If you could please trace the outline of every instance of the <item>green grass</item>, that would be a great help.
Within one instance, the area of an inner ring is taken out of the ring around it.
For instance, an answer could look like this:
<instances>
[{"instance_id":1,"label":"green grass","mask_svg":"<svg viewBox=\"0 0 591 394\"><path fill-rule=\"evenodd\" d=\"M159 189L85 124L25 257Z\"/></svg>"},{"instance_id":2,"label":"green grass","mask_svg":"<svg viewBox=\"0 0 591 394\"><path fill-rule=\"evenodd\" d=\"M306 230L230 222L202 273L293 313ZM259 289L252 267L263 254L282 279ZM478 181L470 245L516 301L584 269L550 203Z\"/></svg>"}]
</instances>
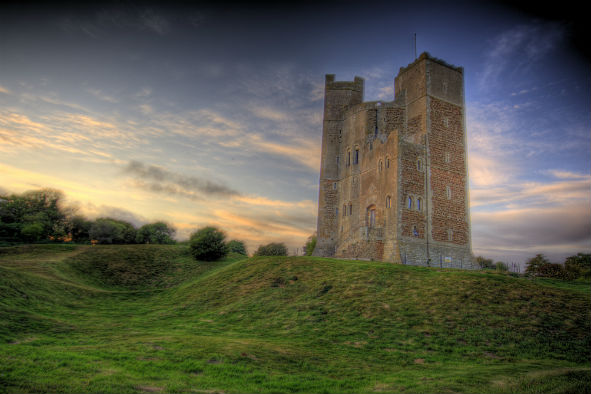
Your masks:
<instances>
[{"instance_id":1,"label":"green grass","mask_svg":"<svg viewBox=\"0 0 591 394\"><path fill-rule=\"evenodd\" d=\"M384 263L300 257L265 257L241 259L238 255L215 263L193 262L186 246L160 246L150 245L82 247L51 245L42 245L0 253L0 392L304 392L349 393L382 392L441 393L590 393L591 383L590 355L591 307L589 286L555 281L534 281L499 274L403 266Z\"/></svg>"}]
</instances>

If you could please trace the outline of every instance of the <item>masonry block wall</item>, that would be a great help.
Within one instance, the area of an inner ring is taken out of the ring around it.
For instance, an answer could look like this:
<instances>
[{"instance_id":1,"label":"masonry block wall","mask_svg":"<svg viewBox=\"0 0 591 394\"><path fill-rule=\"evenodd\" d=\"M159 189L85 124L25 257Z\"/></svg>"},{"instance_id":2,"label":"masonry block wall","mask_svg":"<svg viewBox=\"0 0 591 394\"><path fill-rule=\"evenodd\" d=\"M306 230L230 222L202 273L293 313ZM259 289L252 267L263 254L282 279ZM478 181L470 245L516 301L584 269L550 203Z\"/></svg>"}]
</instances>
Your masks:
<instances>
[{"instance_id":1,"label":"masonry block wall","mask_svg":"<svg viewBox=\"0 0 591 394\"><path fill-rule=\"evenodd\" d=\"M335 81L335 75L326 75L323 133L318 215L318 240L314 255L373 259L406 264L464 268L474 268L471 248L467 169L463 69L450 65L424 52L415 62L400 70L395 79L395 99L390 102L363 102L363 79L355 77L354 81Z\"/></svg>"}]
</instances>

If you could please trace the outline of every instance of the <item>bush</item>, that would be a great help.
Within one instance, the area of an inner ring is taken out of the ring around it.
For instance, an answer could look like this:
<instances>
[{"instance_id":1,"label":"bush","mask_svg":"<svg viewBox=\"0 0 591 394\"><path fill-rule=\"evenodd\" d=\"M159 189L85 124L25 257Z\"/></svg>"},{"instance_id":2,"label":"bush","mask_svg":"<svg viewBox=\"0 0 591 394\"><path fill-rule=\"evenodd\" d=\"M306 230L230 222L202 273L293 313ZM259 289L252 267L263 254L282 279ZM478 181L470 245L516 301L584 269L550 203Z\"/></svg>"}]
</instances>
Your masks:
<instances>
[{"instance_id":1,"label":"bush","mask_svg":"<svg viewBox=\"0 0 591 394\"><path fill-rule=\"evenodd\" d=\"M315 232L314 234L309 237L308 237L307 241L304 246L304 254L307 256L311 256L316 246L317 240L317 236Z\"/></svg>"},{"instance_id":2,"label":"bush","mask_svg":"<svg viewBox=\"0 0 591 394\"><path fill-rule=\"evenodd\" d=\"M481 269L492 269L496 268L494 263L492 259L488 259L482 256L479 256L475 258L478 265L479 265Z\"/></svg>"},{"instance_id":3,"label":"bush","mask_svg":"<svg viewBox=\"0 0 591 394\"><path fill-rule=\"evenodd\" d=\"M272 243L265 245L261 245L257 250L254 255L257 256L287 256L287 248L284 243Z\"/></svg>"},{"instance_id":4,"label":"bush","mask_svg":"<svg viewBox=\"0 0 591 394\"><path fill-rule=\"evenodd\" d=\"M503 262L499 262L501 261L497 262L496 262L494 266L495 266L496 271L501 272L507 272L508 270L508 265Z\"/></svg>"},{"instance_id":5,"label":"bush","mask_svg":"<svg viewBox=\"0 0 591 394\"><path fill-rule=\"evenodd\" d=\"M237 240L232 240L227 243L228 252L231 253L236 253L247 256L247 251L244 242Z\"/></svg>"},{"instance_id":6,"label":"bush","mask_svg":"<svg viewBox=\"0 0 591 394\"><path fill-rule=\"evenodd\" d=\"M225 242L226 234L214 227L205 227L192 234L190 238L190 248L192 256L197 260L210 261L218 260L226 256L228 251Z\"/></svg>"},{"instance_id":7,"label":"bush","mask_svg":"<svg viewBox=\"0 0 591 394\"><path fill-rule=\"evenodd\" d=\"M547 263L541 265L538 270L538 274L542 277L560 279L567 280L571 280L575 278L573 274L567 271L562 264L551 263Z\"/></svg>"}]
</instances>

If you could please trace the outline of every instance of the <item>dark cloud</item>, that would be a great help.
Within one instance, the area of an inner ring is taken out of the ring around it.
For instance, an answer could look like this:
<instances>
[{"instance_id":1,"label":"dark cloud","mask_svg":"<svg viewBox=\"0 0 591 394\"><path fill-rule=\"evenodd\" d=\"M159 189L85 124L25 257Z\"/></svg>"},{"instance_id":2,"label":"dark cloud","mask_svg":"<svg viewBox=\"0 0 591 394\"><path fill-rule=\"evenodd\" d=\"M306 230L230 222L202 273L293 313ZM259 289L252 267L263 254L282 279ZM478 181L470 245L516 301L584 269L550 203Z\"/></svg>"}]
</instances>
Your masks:
<instances>
[{"instance_id":1,"label":"dark cloud","mask_svg":"<svg viewBox=\"0 0 591 394\"><path fill-rule=\"evenodd\" d=\"M130 161L128 165L124 168L124 173L134 176L136 179L135 186L158 193L182 196L194 200L200 200L204 196L227 197L240 196L239 192L219 182L192 176L188 176L172 172L160 167L152 165L147 165L138 161Z\"/></svg>"},{"instance_id":2,"label":"dark cloud","mask_svg":"<svg viewBox=\"0 0 591 394\"><path fill-rule=\"evenodd\" d=\"M541 253L557 257L575 254L582 251L589 252L591 243L591 213L588 206L575 205L549 208L527 209L504 212L486 213L476 213L472 215L473 244L475 249L497 250L499 254L504 250L510 250L518 253L524 257L531 256L532 253Z\"/></svg>"}]
</instances>

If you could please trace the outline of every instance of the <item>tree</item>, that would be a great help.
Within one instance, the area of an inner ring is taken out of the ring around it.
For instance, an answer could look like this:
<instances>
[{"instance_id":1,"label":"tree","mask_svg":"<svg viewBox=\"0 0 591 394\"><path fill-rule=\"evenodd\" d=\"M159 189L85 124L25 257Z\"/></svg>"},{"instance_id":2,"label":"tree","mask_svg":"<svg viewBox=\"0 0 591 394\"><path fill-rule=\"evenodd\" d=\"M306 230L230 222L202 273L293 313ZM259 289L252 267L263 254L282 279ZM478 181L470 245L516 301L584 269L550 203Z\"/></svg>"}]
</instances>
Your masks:
<instances>
[{"instance_id":1,"label":"tree","mask_svg":"<svg viewBox=\"0 0 591 394\"><path fill-rule=\"evenodd\" d=\"M90 238L97 241L102 244L128 244L135 243L136 235L136 231L132 224L124 221L110 218L99 218L91 225L89 232Z\"/></svg>"},{"instance_id":2,"label":"tree","mask_svg":"<svg viewBox=\"0 0 591 394\"><path fill-rule=\"evenodd\" d=\"M156 223L147 224L139 228L137 232L136 239L136 243L164 244L174 244L175 240L172 238L177 231L171 226L163 222L154 222Z\"/></svg>"},{"instance_id":3,"label":"tree","mask_svg":"<svg viewBox=\"0 0 591 394\"><path fill-rule=\"evenodd\" d=\"M22 239L28 242L33 242L37 241L42 237L44 229L42 223L30 223L22 226L20 232Z\"/></svg>"},{"instance_id":4,"label":"tree","mask_svg":"<svg viewBox=\"0 0 591 394\"><path fill-rule=\"evenodd\" d=\"M232 240L227 243L228 252L236 253L247 256L247 251L244 242L237 240Z\"/></svg>"},{"instance_id":5,"label":"tree","mask_svg":"<svg viewBox=\"0 0 591 394\"><path fill-rule=\"evenodd\" d=\"M541 268L544 264L550 264L550 263L543 254L538 254L534 257L529 259L526 263L526 268L525 272L528 274L535 276L540 276L540 272Z\"/></svg>"},{"instance_id":6,"label":"tree","mask_svg":"<svg viewBox=\"0 0 591 394\"><path fill-rule=\"evenodd\" d=\"M481 269L492 269L496 268L494 263L492 259L488 259L482 256L479 256L475 258L478 265L479 265Z\"/></svg>"},{"instance_id":7,"label":"tree","mask_svg":"<svg viewBox=\"0 0 591 394\"><path fill-rule=\"evenodd\" d=\"M86 242L90 241L90 236L89 232L93 222L80 215L76 215L69 218L68 222L68 226L69 232L72 237L72 241L77 243Z\"/></svg>"},{"instance_id":8,"label":"tree","mask_svg":"<svg viewBox=\"0 0 591 394\"><path fill-rule=\"evenodd\" d=\"M26 241L45 239L51 238L58 239L66 234L65 228L67 211L64 207L63 201L64 197L62 192L54 189L43 189L35 191L29 191L20 195L14 194L2 197L0 205L0 236L17 240ZM21 230L26 226L24 233Z\"/></svg>"},{"instance_id":9,"label":"tree","mask_svg":"<svg viewBox=\"0 0 591 394\"><path fill-rule=\"evenodd\" d=\"M578 253L577 255L567 257L564 264L565 268L568 272L572 273L574 277L583 277L587 278L591 277L591 254Z\"/></svg>"},{"instance_id":10,"label":"tree","mask_svg":"<svg viewBox=\"0 0 591 394\"><path fill-rule=\"evenodd\" d=\"M254 255L257 256L287 256L287 248L284 243L272 243L265 245L261 245L257 250Z\"/></svg>"},{"instance_id":11,"label":"tree","mask_svg":"<svg viewBox=\"0 0 591 394\"><path fill-rule=\"evenodd\" d=\"M190 247L191 253L196 260L213 261L221 259L227 255L227 248L225 242L226 235L222 231L210 226L199 230L192 234L190 238Z\"/></svg>"},{"instance_id":12,"label":"tree","mask_svg":"<svg viewBox=\"0 0 591 394\"><path fill-rule=\"evenodd\" d=\"M316 233L315 233L308 237L308 238L304 246L304 252L306 256L311 256L316 246L317 241L317 237Z\"/></svg>"}]
</instances>

